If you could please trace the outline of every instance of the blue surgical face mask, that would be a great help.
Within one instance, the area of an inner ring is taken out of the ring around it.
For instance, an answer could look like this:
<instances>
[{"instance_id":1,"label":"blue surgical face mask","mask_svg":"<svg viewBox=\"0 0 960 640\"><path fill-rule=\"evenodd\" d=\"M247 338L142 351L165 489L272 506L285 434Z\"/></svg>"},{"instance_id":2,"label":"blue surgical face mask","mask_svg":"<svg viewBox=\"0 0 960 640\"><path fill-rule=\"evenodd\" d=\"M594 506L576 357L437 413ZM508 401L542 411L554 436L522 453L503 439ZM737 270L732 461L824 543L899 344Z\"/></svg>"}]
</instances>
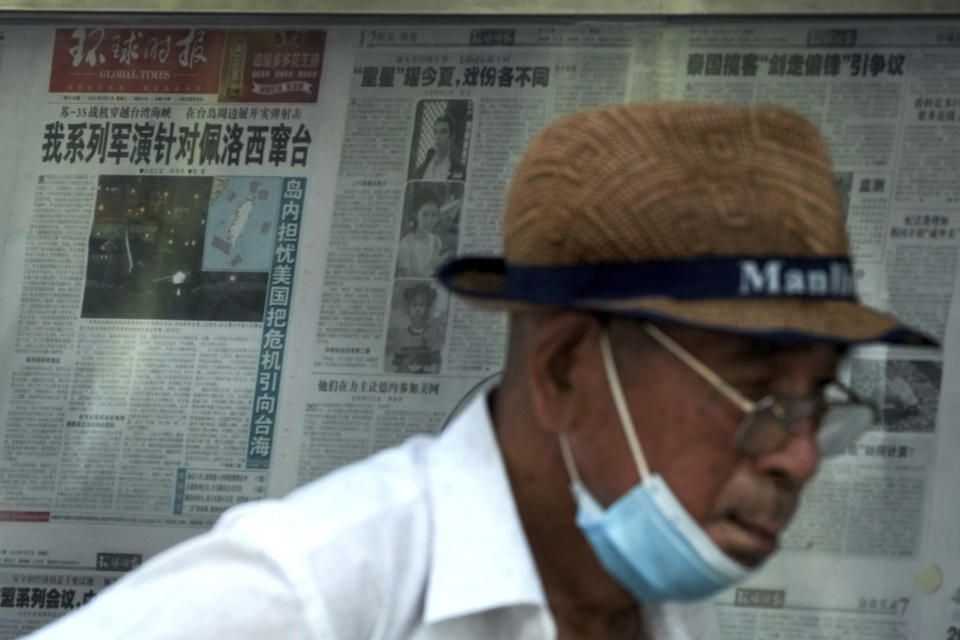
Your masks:
<instances>
[{"instance_id":1,"label":"blue surgical face mask","mask_svg":"<svg viewBox=\"0 0 960 640\"><path fill-rule=\"evenodd\" d=\"M640 483L605 509L593 497L580 480L565 433L560 436L561 451L572 481L571 488L578 507L577 522L605 570L640 602L654 603L672 600L693 600L707 597L746 577L750 570L731 559L720 550L680 503L659 474L650 474L639 445L614 364L608 336L605 331L600 338L606 374L626 437L641 479Z\"/></svg>"}]
</instances>

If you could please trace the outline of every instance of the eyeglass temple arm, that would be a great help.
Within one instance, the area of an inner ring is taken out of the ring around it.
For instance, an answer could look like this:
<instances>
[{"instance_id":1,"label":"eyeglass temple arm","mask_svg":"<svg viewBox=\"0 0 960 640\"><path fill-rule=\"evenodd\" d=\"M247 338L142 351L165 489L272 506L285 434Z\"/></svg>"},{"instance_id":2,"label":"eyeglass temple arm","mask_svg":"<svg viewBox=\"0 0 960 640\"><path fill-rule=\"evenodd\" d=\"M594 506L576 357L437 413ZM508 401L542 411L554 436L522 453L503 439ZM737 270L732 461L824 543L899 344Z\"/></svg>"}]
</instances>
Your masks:
<instances>
[{"instance_id":1,"label":"eyeglass temple arm","mask_svg":"<svg viewBox=\"0 0 960 640\"><path fill-rule=\"evenodd\" d=\"M721 378L709 368L654 325L648 322L644 326L644 330L656 341L726 396L746 413L753 411L756 404L744 396L737 390Z\"/></svg>"}]
</instances>

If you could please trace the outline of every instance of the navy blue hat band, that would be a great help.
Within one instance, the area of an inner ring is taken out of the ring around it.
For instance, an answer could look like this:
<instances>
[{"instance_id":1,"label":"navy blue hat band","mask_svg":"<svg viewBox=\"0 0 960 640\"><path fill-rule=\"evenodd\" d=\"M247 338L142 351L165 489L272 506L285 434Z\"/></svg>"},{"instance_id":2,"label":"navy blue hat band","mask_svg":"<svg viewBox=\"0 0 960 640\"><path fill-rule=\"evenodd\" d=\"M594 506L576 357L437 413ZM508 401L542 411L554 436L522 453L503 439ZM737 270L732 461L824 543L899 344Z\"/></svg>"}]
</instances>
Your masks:
<instances>
[{"instance_id":1,"label":"navy blue hat band","mask_svg":"<svg viewBox=\"0 0 960 640\"><path fill-rule=\"evenodd\" d=\"M439 279L456 292L476 297L576 306L586 300L620 300L641 297L666 297L682 300L715 299L802 298L812 299L856 301L850 262L847 257L721 256L681 260L588 263L542 266L506 264L499 258L464 258L445 265L438 274ZM472 272L504 277L503 288L497 291L481 291L458 286L457 277Z\"/></svg>"}]
</instances>

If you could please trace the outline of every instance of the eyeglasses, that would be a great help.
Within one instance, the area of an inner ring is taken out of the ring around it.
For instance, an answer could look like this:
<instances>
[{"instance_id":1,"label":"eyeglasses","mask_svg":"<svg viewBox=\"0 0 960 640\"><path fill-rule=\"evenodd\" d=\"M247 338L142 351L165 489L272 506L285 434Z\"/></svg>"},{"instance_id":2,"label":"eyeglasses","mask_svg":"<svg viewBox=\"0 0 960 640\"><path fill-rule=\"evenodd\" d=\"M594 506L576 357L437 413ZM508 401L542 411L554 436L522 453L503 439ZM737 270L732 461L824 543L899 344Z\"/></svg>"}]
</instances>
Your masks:
<instances>
[{"instance_id":1,"label":"eyeglasses","mask_svg":"<svg viewBox=\"0 0 960 640\"><path fill-rule=\"evenodd\" d=\"M805 424L812 421L816 425L816 439L822 458L840 454L865 430L879 422L879 412L873 404L860 398L849 388L838 382L827 383L817 395L802 397L769 395L757 401L750 400L654 325L646 323L643 328L655 340L740 408L745 415L737 434L736 443L737 449L748 455L759 455L776 450L801 431Z\"/></svg>"}]
</instances>

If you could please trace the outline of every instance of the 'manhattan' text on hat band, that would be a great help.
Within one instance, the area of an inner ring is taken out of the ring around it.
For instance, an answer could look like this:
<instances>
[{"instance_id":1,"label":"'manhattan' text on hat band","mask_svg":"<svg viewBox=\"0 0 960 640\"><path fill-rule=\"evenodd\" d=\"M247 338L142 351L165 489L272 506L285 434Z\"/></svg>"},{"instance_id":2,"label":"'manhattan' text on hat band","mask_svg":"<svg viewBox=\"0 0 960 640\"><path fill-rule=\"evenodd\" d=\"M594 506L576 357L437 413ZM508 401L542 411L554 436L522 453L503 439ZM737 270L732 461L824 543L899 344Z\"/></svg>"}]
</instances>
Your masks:
<instances>
[{"instance_id":1,"label":"'manhattan' text on hat band","mask_svg":"<svg viewBox=\"0 0 960 640\"><path fill-rule=\"evenodd\" d=\"M550 265L508 265L499 258L465 258L446 264L437 276L454 291L465 295L550 304L569 303L575 306L576 301L664 296L680 300L721 299L795 298L856 301L850 262L846 257L721 256L691 259L635 262L608 262ZM470 288L466 278L470 273L503 276L502 289L497 291Z\"/></svg>"}]
</instances>

